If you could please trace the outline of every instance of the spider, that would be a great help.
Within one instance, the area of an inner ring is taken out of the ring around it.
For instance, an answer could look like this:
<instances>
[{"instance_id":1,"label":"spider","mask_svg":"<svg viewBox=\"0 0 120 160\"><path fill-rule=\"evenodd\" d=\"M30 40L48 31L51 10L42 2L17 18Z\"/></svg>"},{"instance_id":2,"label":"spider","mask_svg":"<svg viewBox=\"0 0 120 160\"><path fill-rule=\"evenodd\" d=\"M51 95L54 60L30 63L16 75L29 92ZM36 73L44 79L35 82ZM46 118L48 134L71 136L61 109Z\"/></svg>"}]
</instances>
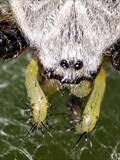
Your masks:
<instances>
[{"instance_id":1,"label":"spider","mask_svg":"<svg viewBox=\"0 0 120 160\"><path fill-rule=\"evenodd\" d=\"M85 106L81 118L78 110L74 108L74 117L78 120L75 125L76 133L83 134L83 133L92 131L95 126L100 114L100 107L105 91L105 80L106 78L103 63L110 62L116 70L120 70L120 0L95 0L93 1L87 0L24 0L10 0L4 2L0 8L0 57L4 59L18 57L25 49L29 48L32 50L34 57L28 65L26 69L26 80L25 82L28 95L30 98L32 109L32 123L37 125L38 127L42 127L45 123L48 107L49 105L47 97L58 91L65 90L69 91L70 94L80 98L82 97L89 96L87 103Z\"/></svg>"}]
</instances>

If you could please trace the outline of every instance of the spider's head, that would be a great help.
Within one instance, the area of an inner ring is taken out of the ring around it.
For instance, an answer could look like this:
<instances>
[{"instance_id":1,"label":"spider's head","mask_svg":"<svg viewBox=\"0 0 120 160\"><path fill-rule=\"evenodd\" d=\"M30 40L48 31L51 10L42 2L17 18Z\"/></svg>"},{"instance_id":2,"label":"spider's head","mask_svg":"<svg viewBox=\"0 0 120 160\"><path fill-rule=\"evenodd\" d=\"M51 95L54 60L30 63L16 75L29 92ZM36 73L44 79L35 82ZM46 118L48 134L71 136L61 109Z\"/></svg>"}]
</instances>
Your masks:
<instances>
[{"instance_id":1,"label":"spider's head","mask_svg":"<svg viewBox=\"0 0 120 160\"><path fill-rule=\"evenodd\" d=\"M90 54L85 54L85 50L82 52L81 52L79 47L70 49L71 48L65 49L69 46L67 44L64 49L63 47L60 51L58 45L56 49L56 45L52 45L54 46L52 50L51 48L49 51L48 47L45 51L39 53L38 56L38 57L43 66L45 71L44 73L47 78L52 79L56 79L60 81L61 83L72 84L80 84L81 81L86 80L93 80L96 76L100 67L102 59L97 56L97 55L89 53ZM79 51L79 52L76 51L80 50Z\"/></svg>"},{"instance_id":2,"label":"spider's head","mask_svg":"<svg viewBox=\"0 0 120 160\"><path fill-rule=\"evenodd\" d=\"M67 83L76 84L80 83L83 79L93 79L97 73L102 61L102 51L105 47L104 43L104 39L106 39L101 32L101 27L97 26L93 27L93 25L90 21L86 12L86 7L83 11L84 7L83 2L75 1L77 2L71 1L60 1L50 2L39 0L41 1L35 0L37 1L29 0L9 0L14 14L17 21L22 30L26 37L29 41L31 47L34 47L37 51L37 55L44 68L46 77L51 78L58 79L62 83ZM94 20L94 17L91 18Z\"/></svg>"},{"instance_id":3,"label":"spider's head","mask_svg":"<svg viewBox=\"0 0 120 160\"><path fill-rule=\"evenodd\" d=\"M79 84L81 81L86 80L91 80L96 76L97 72L91 72L90 75L86 76L84 76L83 69L84 65L83 67L83 62L81 60L75 61L77 62L71 61L70 62L65 59L62 59L59 63L57 67L53 68L55 67L48 68L44 70L46 71L44 73L46 77L52 79L56 79L60 81L61 83L74 84Z\"/></svg>"}]
</instances>

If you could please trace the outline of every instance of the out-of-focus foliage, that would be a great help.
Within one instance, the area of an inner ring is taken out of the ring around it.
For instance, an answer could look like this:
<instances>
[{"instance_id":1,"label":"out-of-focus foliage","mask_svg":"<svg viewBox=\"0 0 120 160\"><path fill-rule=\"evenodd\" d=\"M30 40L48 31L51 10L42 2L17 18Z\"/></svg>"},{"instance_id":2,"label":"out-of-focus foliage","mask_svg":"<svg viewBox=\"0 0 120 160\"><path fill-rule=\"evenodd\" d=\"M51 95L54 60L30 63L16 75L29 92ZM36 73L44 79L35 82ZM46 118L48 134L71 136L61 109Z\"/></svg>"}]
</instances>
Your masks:
<instances>
[{"instance_id":1,"label":"out-of-focus foliage","mask_svg":"<svg viewBox=\"0 0 120 160\"><path fill-rule=\"evenodd\" d=\"M3 160L54 160L59 159L66 160L87 160L85 159L94 160L109 160L113 159L115 160L119 160L120 156L120 96L119 92L120 88L120 78L119 73L115 72L111 68L107 68L107 86L106 91L102 105L100 118L94 131L88 135L87 142L84 137L79 144L72 152L72 148L76 142L80 135L75 135L73 131L68 132L72 126L69 122L69 110L67 106L67 101L68 97L64 93L60 94L59 93L51 97L50 98L50 103L51 111L48 117L49 127L50 132L54 135L52 139L45 130L43 135L40 130L37 131L30 136L26 136L27 131L31 126L26 123L29 118L29 113L25 114L24 109L27 109L31 106L26 106L27 102L29 105L24 82L25 68L29 60L28 56L24 55L15 60L5 61L0 61L0 126L0 159ZM51 129L50 126L53 128L55 129Z\"/></svg>"}]
</instances>

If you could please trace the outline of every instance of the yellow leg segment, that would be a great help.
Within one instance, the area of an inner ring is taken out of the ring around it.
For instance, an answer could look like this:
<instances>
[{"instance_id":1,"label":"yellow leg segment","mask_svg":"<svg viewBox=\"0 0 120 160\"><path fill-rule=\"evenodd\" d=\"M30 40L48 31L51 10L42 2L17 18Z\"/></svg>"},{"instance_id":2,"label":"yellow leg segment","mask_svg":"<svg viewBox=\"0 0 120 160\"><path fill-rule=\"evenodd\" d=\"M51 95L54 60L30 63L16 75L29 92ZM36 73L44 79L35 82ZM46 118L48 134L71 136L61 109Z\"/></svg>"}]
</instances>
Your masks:
<instances>
[{"instance_id":1,"label":"yellow leg segment","mask_svg":"<svg viewBox=\"0 0 120 160\"><path fill-rule=\"evenodd\" d=\"M25 83L27 90L28 96L29 96L32 107L32 111L33 119L32 118L33 123L37 124L38 126L42 126L42 125L44 122L46 118L48 107L48 103L47 99L44 94L42 90L38 81L38 74L39 68L36 60L34 59L32 59L32 60L27 67L26 72L26 79Z\"/></svg>"},{"instance_id":2,"label":"yellow leg segment","mask_svg":"<svg viewBox=\"0 0 120 160\"><path fill-rule=\"evenodd\" d=\"M94 82L94 87L91 94L89 99L87 103L83 112L82 117L80 122L76 124L76 132L80 134L85 133L83 132L88 132L92 131L95 126L97 121L99 117L100 111L100 107L103 97L105 89L105 82L106 78L104 69L102 66L101 69Z\"/></svg>"}]
</instances>

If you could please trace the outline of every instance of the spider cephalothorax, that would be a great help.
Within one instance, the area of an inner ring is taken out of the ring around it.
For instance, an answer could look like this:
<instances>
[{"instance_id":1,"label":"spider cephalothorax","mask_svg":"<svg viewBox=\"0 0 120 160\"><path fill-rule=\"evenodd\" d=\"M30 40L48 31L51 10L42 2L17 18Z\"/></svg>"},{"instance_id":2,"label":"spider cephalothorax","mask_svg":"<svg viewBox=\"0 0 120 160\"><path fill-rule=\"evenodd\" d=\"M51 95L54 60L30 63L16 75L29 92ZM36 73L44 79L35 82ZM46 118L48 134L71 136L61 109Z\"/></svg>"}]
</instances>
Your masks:
<instances>
[{"instance_id":1,"label":"spider cephalothorax","mask_svg":"<svg viewBox=\"0 0 120 160\"><path fill-rule=\"evenodd\" d=\"M9 4L12 17L14 17L14 21L10 18L8 20L12 22L9 29L6 29L9 23L4 24L2 19L0 22L0 53L1 57L11 57L25 48L28 47L34 48L34 54L36 58L30 64L27 69L26 78L26 85L33 109L33 123L36 123L40 126L45 121L48 105L47 100L38 82L38 78L45 81L44 86L47 82L49 89L52 88L51 92L57 91L56 86L64 85L68 87L71 93L79 97L89 95L91 87L90 88L89 82L95 79L92 93L83 113L82 121L77 124L78 132L87 132L93 129L99 114L100 105L104 93L105 85L105 72L101 66L105 57L109 57L112 64L115 69L120 70L120 4L119 0L114 1L110 0L96 0L92 1L88 0L20 0L9 0ZM5 48L11 44L12 47ZM8 35L13 35L12 38Z\"/></svg>"},{"instance_id":2,"label":"spider cephalothorax","mask_svg":"<svg viewBox=\"0 0 120 160\"><path fill-rule=\"evenodd\" d=\"M102 62L103 57L103 53L107 47L109 47L118 38L120 31L120 25L119 18L120 6L117 0L113 2L101 0L91 1L88 0L84 1L73 0L69 1L70 0L60 1L62 0L54 1L41 1L15 0L9 0L18 23L26 36L30 40L30 45L35 47L38 52L36 52L39 59L43 66L44 66L45 70L52 71L53 77L60 77L61 81L66 82L76 82L76 78L79 83L80 79L91 78L91 73L96 73ZM77 66L80 61L80 67L74 67Z\"/></svg>"}]
</instances>

